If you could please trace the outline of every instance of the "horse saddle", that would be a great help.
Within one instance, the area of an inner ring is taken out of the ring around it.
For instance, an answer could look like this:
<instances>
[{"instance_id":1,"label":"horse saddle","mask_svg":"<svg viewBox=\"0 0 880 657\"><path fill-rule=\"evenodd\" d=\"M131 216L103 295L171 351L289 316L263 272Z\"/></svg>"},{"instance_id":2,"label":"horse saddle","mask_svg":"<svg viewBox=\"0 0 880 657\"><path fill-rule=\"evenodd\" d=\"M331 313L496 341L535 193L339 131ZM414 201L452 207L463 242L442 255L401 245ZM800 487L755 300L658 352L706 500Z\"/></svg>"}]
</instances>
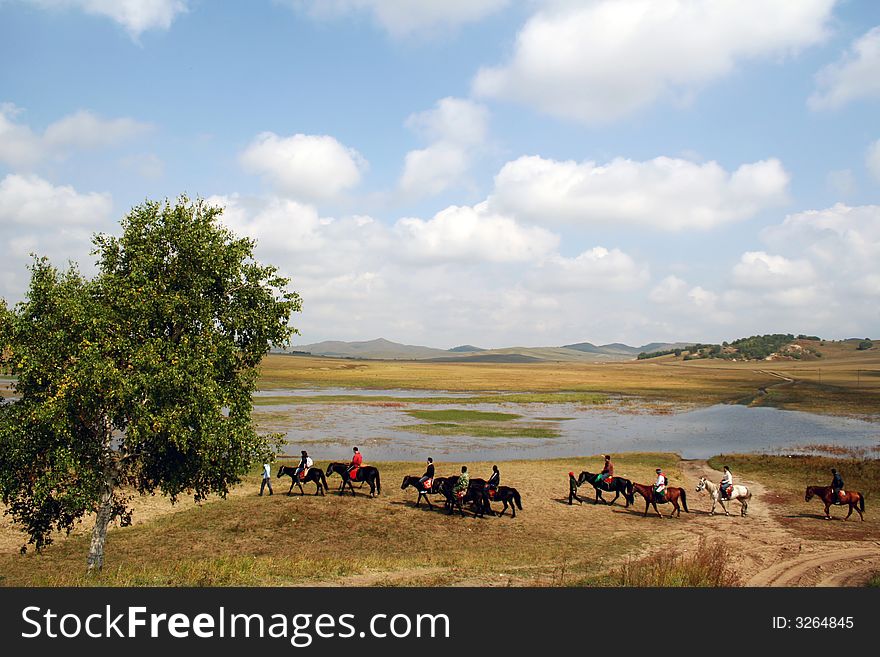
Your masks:
<instances>
[{"instance_id":1,"label":"horse saddle","mask_svg":"<svg viewBox=\"0 0 880 657\"><path fill-rule=\"evenodd\" d=\"M307 474L309 470L309 468L305 468L298 475L300 480L305 480Z\"/></svg>"},{"instance_id":2,"label":"horse saddle","mask_svg":"<svg viewBox=\"0 0 880 657\"><path fill-rule=\"evenodd\" d=\"M349 478L353 481L357 481L357 475L359 471L362 468L358 467L355 467L355 468L349 471L348 474Z\"/></svg>"},{"instance_id":3,"label":"horse saddle","mask_svg":"<svg viewBox=\"0 0 880 657\"><path fill-rule=\"evenodd\" d=\"M489 499L495 499L496 494L496 490L494 488L490 488L489 490L488 488L488 495Z\"/></svg>"},{"instance_id":4,"label":"horse saddle","mask_svg":"<svg viewBox=\"0 0 880 657\"><path fill-rule=\"evenodd\" d=\"M423 491L428 492L432 491L433 485L433 479L429 479L424 482L423 487Z\"/></svg>"},{"instance_id":5,"label":"horse saddle","mask_svg":"<svg viewBox=\"0 0 880 657\"><path fill-rule=\"evenodd\" d=\"M726 487L722 487L721 491L721 495L722 499L730 499L731 494L733 489L733 486L728 486Z\"/></svg>"},{"instance_id":6,"label":"horse saddle","mask_svg":"<svg viewBox=\"0 0 880 657\"><path fill-rule=\"evenodd\" d=\"M836 498L834 501L835 504L843 504L846 494L844 490L840 489Z\"/></svg>"}]
</instances>

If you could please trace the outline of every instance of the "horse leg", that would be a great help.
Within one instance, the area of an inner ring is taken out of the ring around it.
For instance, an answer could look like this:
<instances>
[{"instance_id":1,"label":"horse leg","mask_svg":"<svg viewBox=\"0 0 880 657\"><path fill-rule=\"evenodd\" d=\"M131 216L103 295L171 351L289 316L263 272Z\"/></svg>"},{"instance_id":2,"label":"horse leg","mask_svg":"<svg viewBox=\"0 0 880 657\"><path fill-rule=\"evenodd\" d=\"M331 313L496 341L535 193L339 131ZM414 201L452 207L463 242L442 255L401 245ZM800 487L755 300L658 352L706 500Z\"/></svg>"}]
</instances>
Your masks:
<instances>
[{"instance_id":1,"label":"horse leg","mask_svg":"<svg viewBox=\"0 0 880 657\"><path fill-rule=\"evenodd\" d=\"M643 517L646 517L647 515L650 502L646 497L646 504L645 511ZM655 504L655 508L656 510L656 506Z\"/></svg>"},{"instance_id":2,"label":"horse leg","mask_svg":"<svg viewBox=\"0 0 880 657\"><path fill-rule=\"evenodd\" d=\"M294 478L292 477L291 485L287 494L289 497L292 493L292 489L294 485L296 482Z\"/></svg>"},{"instance_id":3,"label":"horse leg","mask_svg":"<svg viewBox=\"0 0 880 657\"><path fill-rule=\"evenodd\" d=\"M831 520L830 511L830 505L829 503L825 503L825 519L830 520Z\"/></svg>"},{"instance_id":4,"label":"horse leg","mask_svg":"<svg viewBox=\"0 0 880 657\"><path fill-rule=\"evenodd\" d=\"M845 521L846 520L850 517L853 510L853 505L851 502L849 505L849 510L847 514L843 520Z\"/></svg>"},{"instance_id":5,"label":"horse leg","mask_svg":"<svg viewBox=\"0 0 880 657\"><path fill-rule=\"evenodd\" d=\"M727 506L723 500L719 500L720 503L724 511L726 516L728 516L730 515Z\"/></svg>"}]
</instances>

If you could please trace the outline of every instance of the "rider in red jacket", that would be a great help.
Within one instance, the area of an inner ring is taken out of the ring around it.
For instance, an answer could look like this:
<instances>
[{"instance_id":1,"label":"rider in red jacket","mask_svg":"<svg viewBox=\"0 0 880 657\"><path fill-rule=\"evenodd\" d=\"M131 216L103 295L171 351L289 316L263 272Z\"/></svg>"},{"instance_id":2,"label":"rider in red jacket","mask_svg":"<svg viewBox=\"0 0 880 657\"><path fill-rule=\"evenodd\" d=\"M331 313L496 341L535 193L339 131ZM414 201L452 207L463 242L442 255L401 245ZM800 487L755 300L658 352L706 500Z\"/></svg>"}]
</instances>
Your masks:
<instances>
[{"instance_id":1,"label":"rider in red jacket","mask_svg":"<svg viewBox=\"0 0 880 657\"><path fill-rule=\"evenodd\" d=\"M353 456L348 468L348 474L351 479L355 479L358 469L362 466L363 457L359 451L358 447L353 447Z\"/></svg>"}]
</instances>

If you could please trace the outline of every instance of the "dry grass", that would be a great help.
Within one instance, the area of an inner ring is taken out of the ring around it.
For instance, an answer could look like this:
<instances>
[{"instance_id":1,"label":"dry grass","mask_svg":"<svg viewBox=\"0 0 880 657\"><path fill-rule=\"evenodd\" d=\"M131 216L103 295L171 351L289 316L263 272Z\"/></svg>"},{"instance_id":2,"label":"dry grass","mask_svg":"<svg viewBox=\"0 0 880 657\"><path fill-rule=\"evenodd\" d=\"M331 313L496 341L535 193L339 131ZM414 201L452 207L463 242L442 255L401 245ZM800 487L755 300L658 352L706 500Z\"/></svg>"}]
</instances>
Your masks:
<instances>
[{"instance_id":1,"label":"dry grass","mask_svg":"<svg viewBox=\"0 0 880 657\"><path fill-rule=\"evenodd\" d=\"M274 497L257 497L258 481L256 474L231 497L157 517L132 527L112 529L108 539L105 571L97 579L84 576L87 537L83 532L59 541L41 554L20 555L11 543L0 555L0 571L3 585L28 586L39 585L279 585L357 583L365 585L556 585L599 575L617 563L622 555L637 553L642 547L646 519L622 506L567 505L568 471L599 466L601 457L585 459L499 463L503 484L515 486L522 494L524 509L513 519L448 516L441 510L414 509L415 493L399 489L404 474L420 474L423 464L381 463L383 495L374 501L365 496L286 497L289 479L277 480ZM625 454L616 460L618 471L646 482L657 465L666 468L675 480L678 460L674 455ZM669 541L679 540L682 523L664 523L657 530ZM473 476L488 476L492 463L470 463ZM457 473L460 464L438 463L438 475ZM329 480L334 489L338 478Z\"/></svg>"},{"instance_id":2,"label":"dry grass","mask_svg":"<svg viewBox=\"0 0 880 657\"><path fill-rule=\"evenodd\" d=\"M741 585L741 579L731 567L733 557L726 543L716 540L710 542L701 538L692 554L681 552L673 548L638 560L629 561L614 572L609 581L611 586L650 587L732 587Z\"/></svg>"}]
</instances>

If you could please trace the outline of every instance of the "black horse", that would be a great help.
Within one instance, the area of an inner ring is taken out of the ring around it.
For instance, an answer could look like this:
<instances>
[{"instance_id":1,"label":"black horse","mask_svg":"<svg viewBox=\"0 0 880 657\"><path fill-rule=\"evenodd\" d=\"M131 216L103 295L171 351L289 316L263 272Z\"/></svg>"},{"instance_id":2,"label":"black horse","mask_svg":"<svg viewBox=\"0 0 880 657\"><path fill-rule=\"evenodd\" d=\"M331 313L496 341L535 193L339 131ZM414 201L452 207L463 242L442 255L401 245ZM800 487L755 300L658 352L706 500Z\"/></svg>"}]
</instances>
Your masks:
<instances>
[{"instance_id":1,"label":"black horse","mask_svg":"<svg viewBox=\"0 0 880 657\"><path fill-rule=\"evenodd\" d=\"M415 476L404 476L401 488L403 490L412 485L418 492L418 497L415 506L419 506L420 500L424 497L430 509L434 508L428 496L434 494L442 494L442 488L445 482L446 478L442 477L434 477L430 489L425 489L420 482L421 477Z\"/></svg>"},{"instance_id":2,"label":"black horse","mask_svg":"<svg viewBox=\"0 0 880 657\"><path fill-rule=\"evenodd\" d=\"M503 516L509 506L512 512L512 517L516 518L516 508L523 509L521 502L521 497L517 489L505 486L499 486L495 491L493 496L490 492L486 497L487 502L503 502L503 508L501 512L496 515Z\"/></svg>"},{"instance_id":3,"label":"black horse","mask_svg":"<svg viewBox=\"0 0 880 657\"><path fill-rule=\"evenodd\" d=\"M323 471L318 467L309 468L304 478L300 479L296 475L297 468L283 465L281 465L276 478L280 478L285 475L290 476L292 480L288 495L292 495L292 489L294 485L298 486L301 495L305 495L302 487L302 483L314 482L317 488L315 494L323 496L327 490L329 490Z\"/></svg>"},{"instance_id":4,"label":"black horse","mask_svg":"<svg viewBox=\"0 0 880 657\"><path fill-rule=\"evenodd\" d=\"M370 487L370 497L372 498L381 493L381 485L379 471L375 466L360 466L356 472L356 476L354 480L350 477L347 464L338 462L331 462L326 469L326 475L329 476L334 473L339 474L342 479L342 483L339 489L340 494L344 493L347 484L353 495L356 495L351 481L358 482L366 482Z\"/></svg>"},{"instance_id":5,"label":"black horse","mask_svg":"<svg viewBox=\"0 0 880 657\"><path fill-rule=\"evenodd\" d=\"M493 513L489 504L488 491L486 486L487 482L483 479L470 479L467 491L460 497L453 490L459 478L454 476L444 478L439 491L445 496L446 500L445 504L448 514L453 514L456 507L460 511L461 515L465 516L463 509L464 504L472 504L474 508L475 517L483 518L486 511Z\"/></svg>"},{"instance_id":6,"label":"black horse","mask_svg":"<svg viewBox=\"0 0 880 657\"><path fill-rule=\"evenodd\" d=\"M595 490L595 503L613 504L623 494L625 501L625 508L634 503L634 494L632 482L625 478L614 476L611 481L610 485L604 480L600 483L596 483L596 479L600 474L584 471L579 474L576 484L579 486L587 482L591 484ZM614 499L609 503L604 500L601 495L602 491L615 493ZM571 504L573 496L581 501L570 485L569 505Z\"/></svg>"}]
</instances>

